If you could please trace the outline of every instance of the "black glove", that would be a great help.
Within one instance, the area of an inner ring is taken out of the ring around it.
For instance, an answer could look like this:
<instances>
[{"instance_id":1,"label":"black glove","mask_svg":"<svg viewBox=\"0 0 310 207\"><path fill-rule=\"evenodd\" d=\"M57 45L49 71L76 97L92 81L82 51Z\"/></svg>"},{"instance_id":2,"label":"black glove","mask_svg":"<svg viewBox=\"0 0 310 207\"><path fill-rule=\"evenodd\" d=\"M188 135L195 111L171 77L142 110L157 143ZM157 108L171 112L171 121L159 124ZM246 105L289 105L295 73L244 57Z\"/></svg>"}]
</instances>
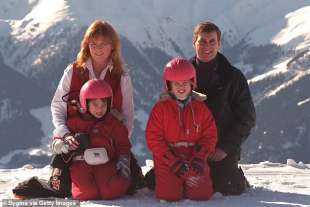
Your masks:
<instances>
[{"instance_id":1,"label":"black glove","mask_svg":"<svg viewBox=\"0 0 310 207\"><path fill-rule=\"evenodd\" d=\"M198 175L203 175L205 166L205 164L204 160L200 159L202 158L197 157L193 157L191 161L191 169Z\"/></svg>"},{"instance_id":2,"label":"black glove","mask_svg":"<svg viewBox=\"0 0 310 207\"><path fill-rule=\"evenodd\" d=\"M171 172L175 174L177 177L184 178L185 175L186 177L186 174L189 170L189 165L180 159L176 159L174 163L172 163L172 165L170 167Z\"/></svg>"},{"instance_id":3,"label":"black glove","mask_svg":"<svg viewBox=\"0 0 310 207\"><path fill-rule=\"evenodd\" d=\"M178 177L184 177L189 170L189 165L182 160L182 159L175 155L173 151L171 150L170 150L166 152L163 157L164 161L169 167L171 172L177 176Z\"/></svg>"},{"instance_id":4,"label":"black glove","mask_svg":"<svg viewBox=\"0 0 310 207\"><path fill-rule=\"evenodd\" d=\"M116 164L116 166L122 176L129 178L130 176L131 171L130 168L130 159L128 155L120 155L118 160Z\"/></svg>"},{"instance_id":5,"label":"black glove","mask_svg":"<svg viewBox=\"0 0 310 207\"><path fill-rule=\"evenodd\" d=\"M85 150L86 149L89 147L89 135L85 133L76 133L74 136L74 138L80 143L79 147L74 151L78 154L83 153Z\"/></svg>"}]
</instances>

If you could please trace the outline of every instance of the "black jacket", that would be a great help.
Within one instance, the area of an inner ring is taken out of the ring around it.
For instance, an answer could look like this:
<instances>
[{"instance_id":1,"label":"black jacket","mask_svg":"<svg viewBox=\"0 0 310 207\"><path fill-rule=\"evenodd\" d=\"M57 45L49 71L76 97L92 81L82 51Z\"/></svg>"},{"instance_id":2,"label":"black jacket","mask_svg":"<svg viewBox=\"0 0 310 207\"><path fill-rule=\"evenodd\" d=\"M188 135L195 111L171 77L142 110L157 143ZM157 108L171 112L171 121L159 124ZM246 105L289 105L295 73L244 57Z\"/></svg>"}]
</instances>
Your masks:
<instances>
[{"instance_id":1,"label":"black jacket","mask_svg":"<svg viewBox=\"0 0 310 207\"><path fill-rule=\"evenodd\" d=\"M218 53L217 57L209 63L203 63L194 57L190 60L196 69L198 91L207 95L206 103L212 112L216 122L218 130L218 142L217 146L229 154L240 155L241 145L246 139L249 136L251 128L253 128L255 124L256 116L254 105L252 99L247 81L241 71L231 65L227 59L222 54Z\"/></svg>"}]
</instances>

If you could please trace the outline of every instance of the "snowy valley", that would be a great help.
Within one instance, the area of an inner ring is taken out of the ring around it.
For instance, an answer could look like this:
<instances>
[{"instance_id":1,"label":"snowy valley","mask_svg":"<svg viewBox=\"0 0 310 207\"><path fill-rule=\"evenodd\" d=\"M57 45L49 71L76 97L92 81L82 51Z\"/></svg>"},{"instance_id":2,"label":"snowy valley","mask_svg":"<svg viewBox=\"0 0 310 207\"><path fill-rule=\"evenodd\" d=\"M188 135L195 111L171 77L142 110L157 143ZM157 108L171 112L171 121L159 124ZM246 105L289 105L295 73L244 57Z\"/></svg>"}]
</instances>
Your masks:
<instances>
[{"instance_id":1,"label":"snowy valley","mask_svg":"<svg viewBox=\"0 0 310 207\"><path fill-rule=\"evenodd\" d=\"M159 0L144 1L134 0L125 6L120 0L108 1L94 0L90 2L81 0L70 1L60 0L9 0L0 2L0 68L2 72L0 79L0 168L17 168L29 163L37 167L44 167L49 161L49 143L53 128L51 122L49 106L53 94L66 65L73 61L78 51L82 36L87 26L95 19L103 19L112 23L122 36L123 53L132 77L135 90L135 128L133 138L134 151L142 164L150 155L145 145L144 130L149 112L162 88L161 77L162 68L171 57L180 56L190 58L194 53L191 42L192 30L199 21L210 20L218 24L223 31L223 45L222 52L227 55L231 62L241 69L248 78L257 110L257 125L243 148L242 163L256 163L267 160L284 163L288 157L310 163L308 153L310 146L310 94L309 89L310 61L310 32L310 2L305 0L296 1L284 0L267 1L230 0L223 2L197 0L180 2L176 0L169 1Z\"/></svg>"}]
</instances>

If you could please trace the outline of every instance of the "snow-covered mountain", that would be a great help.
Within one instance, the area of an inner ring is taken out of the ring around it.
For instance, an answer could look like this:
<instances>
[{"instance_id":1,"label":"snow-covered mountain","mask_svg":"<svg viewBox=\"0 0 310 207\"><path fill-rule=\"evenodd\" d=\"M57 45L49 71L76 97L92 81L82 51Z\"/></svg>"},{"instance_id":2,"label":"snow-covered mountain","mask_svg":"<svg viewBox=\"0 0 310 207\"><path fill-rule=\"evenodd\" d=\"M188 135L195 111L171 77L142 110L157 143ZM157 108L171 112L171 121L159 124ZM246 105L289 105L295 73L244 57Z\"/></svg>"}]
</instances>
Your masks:
<instances>
[{"instance_id":1,"label":"snow-covered mountain","mask_svg":"<svg viewBox=\"0 0 310 207\"><path fill-rule=\"evenodd\" d=\"M183 200L178 202L166 203L160 203L149 190L145 188L140 190L133 196L127 196L123 198L111 201L90 201L82 202L80 206L84 207L120 206L132 207L141 206L159 206L198 207L202 206L223 207L280 207L310 207L310 164L296 163L293 159L288 159L286 164L276 163L266 161L258 164L253 164L241 165L251 185L250 189L240 196L230 196L224 197L219 193L215 193L209 201L199 201ZM19 183L33 176L37 176L41 179L48 179L50 171L49 165L43 168L34 168L29 164L17 169L0 169L0 203L4 206L8 206L3 199L13 199L12 189ZM20 206L30 206L29 204L35 201L45 203L50 202L50 207L52 202L57 202L52 198L49 200L35 200L15 201L15 206L19 202ZM149 165L142 168L145 171L149 169ZM69 202L72 200L65 200Z\"/></svg>"},{"instance_id":2,"label":"snow-covered mountain","mask_svg":"<svg viewBox=\"0 0 310 207\"><path fill-rule=\"evenodd\" d=\"M228 0L224 2L208 0L180 1L148 0L150 1L134 0L125 3L120 0L109 1L95 0L89 1L77 0L73 1L57 0L9 0L0 2L0 68L2 72L0 79L0 136L1 140L0 151L0 165L4 167L16 167L30 162L42 165L47 163L47 145L52 129L48 105L65 67L74 60L79 49L79 44L87 26L97 18L110 21L121 35L124 56L133 79L135 100L136 119L133 139L134 151L142 160L149 156L145 143L144 130L148 114L162 88L161 77L162 68L171 57L178 56L191 57L194 53L191 41L193 28L200 21L210 20L219 25L223 32L223 45L222 52L245 73L249 80L256 105L258 118L257 126L244 147L244 161L251 162L266 160L275 161L284 161L286 157L292 157L298 160L310 161L307 152L310 146L310 100L309 83L310 55L309 49L310 41L310 1L272 0Z\"/></svg>"}]
</instances>

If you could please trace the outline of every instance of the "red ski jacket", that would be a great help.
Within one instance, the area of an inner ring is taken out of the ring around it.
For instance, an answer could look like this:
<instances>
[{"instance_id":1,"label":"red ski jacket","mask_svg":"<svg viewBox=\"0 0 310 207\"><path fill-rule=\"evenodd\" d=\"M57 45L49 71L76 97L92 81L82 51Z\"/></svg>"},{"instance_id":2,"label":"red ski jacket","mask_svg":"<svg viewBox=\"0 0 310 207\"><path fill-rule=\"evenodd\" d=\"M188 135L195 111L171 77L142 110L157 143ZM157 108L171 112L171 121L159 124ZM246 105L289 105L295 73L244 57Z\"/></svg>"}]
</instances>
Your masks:
<instances>
[{"instance_id":1,"label":"red ski jacket","mask_svg":"<svg viewBox=\"0 0 310 207\"><path fill-rule=\"evenodd\" d=\"M183 109L180 107L175 99L171 98L169 94L163 94L160 99L153 108L148 121L146 131L146 137L148 146L155 156L159 158L163 156L175 146L181 146L187 144L191 146L197 145L204 149L205 154L203 156L206 158L210 152L214 151L217 140L217 131L215 122L213 117L207 106L203 102L207 96L193 92L191 96L191 99Z\"/></svg>"},{"instance_id":2,"label":"red ski jacket","mask_svg":"<svg viewBox=\"0 0 310 207\"><path fill-rule=\"evenodd\" d=\"M128 138L128 131L124 124L113 115L109 112L104 119L99 121L92 117L86 115L80 116L75 116L68 119L67 124L69 130L73 133L88 133L90 140L90 148L105 147L108 153L110 160L116 159L119 155L124 154L130 155L131 145Z\"/></svg>"}]
</instances>

